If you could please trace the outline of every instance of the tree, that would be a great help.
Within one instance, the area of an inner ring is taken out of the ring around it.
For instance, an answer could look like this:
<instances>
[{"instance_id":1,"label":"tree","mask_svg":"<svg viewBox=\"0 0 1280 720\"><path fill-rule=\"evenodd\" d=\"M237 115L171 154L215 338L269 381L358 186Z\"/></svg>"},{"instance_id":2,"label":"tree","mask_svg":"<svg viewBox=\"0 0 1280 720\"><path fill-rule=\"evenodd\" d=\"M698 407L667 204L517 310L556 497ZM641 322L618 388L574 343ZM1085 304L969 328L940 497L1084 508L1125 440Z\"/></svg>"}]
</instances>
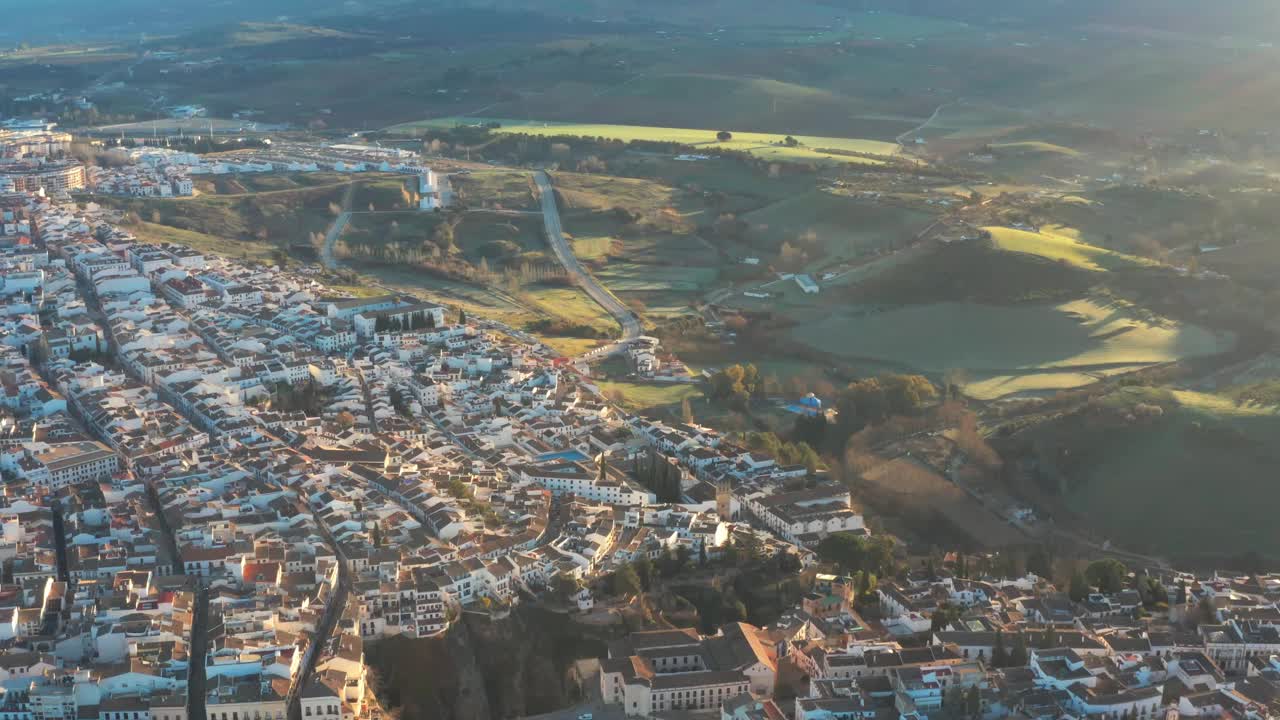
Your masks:
<instances>
[{"instance_id":1,"label":"tree","mask_svg":"<svg viewBox=\"0 0 1280 720\"><path fill-rule=\"evenodd\" d=\"M1206 595L1200 601L1197 607L1197 611L1195 620L1198 625L1215 624L1218 622L1216 607L1213 598Z\"/></svg>"},{"instance_id":2,"label":"tree","mask_svg":"<svg viewBox=\"0 0 1280 720\"><path fill-rule=\"evenodd\" d=\"M562 600L569 601L578 593L581 588L578 580L570 575L563 573L556 575L552 582L552 589Z\"/></svg>"},{"instance_id":3,"label":"tree","mask_svg":"<svg viewBox=\"0 0 1280 720\"><path fill-rule=\"evenodd\" d=\"M892 540L879 535L868 538L859 537L849 533L833 533L821 541L816 549L819 559L837 566L845 573L863 572L868 573L891 574L893 562L893 551Z\"/></svg>"},{"instance_id":4,"label":"tree","mask_svg":"<svg viewBox=\"0 0 1280 720\"><path fill-rule=\"evenodd\" d=\"M682 421L687 424L691 424L694 423L695 419L690 399L686 397L682 400L681 407L681 411Z\"/></svg>"},{"instance_id":5,"label":"tree","mask_svg":"<svg viewBox=\"0 0 1280 720\"><path fill-rule=\"evenodd\" d=\"M1092 562L1085 570L1085 576L1089 583L1097 587L1100 592L1108 594L1116 593L1123 590L1128 573L1127 566L1112 557Z\"/></svg>"},{"instance_id":6,"label":"tree","mask_svg":"<svg viewBox=\"0 0 1280 720\"><path fill-rule=\"evenodd\" d=\"M1162 605L1167 607L1168 597L1168 591L1158 579L1149 575L1144 575L1138 584L1138 589L1144 605L1148 609L1155 609Z\"/></svg>"},{"instance_id":7,"label":"tree","mask_svg":"<svg viewBox=\"0 0 1280 720\"><path fill-rule=\"evenodd\" d=\"M943 706L951 717L959 718L964 706L964 689L958 684L952 686L944 693Z\"/></svg>"},{"instance_id":8,"label":"tree","mask_svg":"<svg viewBox=\"0 0 1280 720\"><path fill-rule=\"evenodd\" d=\"M931 617L931 633L935 633L943 631L954 622L959 619L962 612L960 608L944 602L935 610Z\"/></svg>"},{"instance_id":9,"label":"tree","mask_svg":"<svg viewBox=\"0 0 1280 720\"><path fill-rule=\"evenodd\" d=\"M647 556L643 556L632 564L641 584L642 589L647 591L652 587L652 583L655 575L655 569L651 560Z\"/></svg>"},{"instance_id":10,"label":"tree","mask_svg":"<svg viewBox=\"0 0 1280 720\"><path fill-rule=\"evenodd\" d=\"M965 716L971 720L975 720L981 717L982 707L981 693L977 685L968 687L965 693L964 700L964 710Z\"/></svg>"},{"instance_id":11,"label":"tree","mask_svg":"<svg viewBox=\"0 0 1280 720\"><path fill-rule=\"evenodd\" d=\"M1013 667L1023 667L1027 665L1029 660L1025 637L1025 633L1019 633L1009 657L1009 665Z\"/></svg>"},{"instance_id":12,"label":"tree","mask_svg":"<svg viewBox=\"0 0 1280 720\"><path fill-rule=\"evenodd\" d=\"M1059 639L1057 633L1056 628L1053 624L1049 624L1042 636L1040 645L1040 649L1052 649L1057 647L1059 643Z\"/></svg>"},{"instance_id":13,"label":"tree","mask_svg":"<svg viewBox=\"0 0 1280 720\"><path fill-rule=\"evenodd\" d=\"M716 133L716 137L718 141L722 142L726 142L731 141L733 137L732 133L728 131L723 130Z\"/></svg>"},{"instance_id":14,"label":"tree","mask_svg":"<svg viewBox=\"0 0 1280 720\"><path fill-rule=\"evenodd\" d=\"M785 548L781 548L775 556L779 572L785 575L793 575L799 573L803 568L800 558Z\"/></svg>"},{"instance_id":15,"label":"tree","mask_svg":"<svg viewBox=\"0 0 1280 720\"><path fill-rule=\"evenodd\" d=\"M635 568L631 565L626 565L614 573L612 585L613 594L623 597L637 595L642 591L641 581Z\"/></svg>"},{"instance_id":16,"label":"tree","mask_svg":"<svg viewBox=\"0 0 1280 720\"><path fill-rule=\"evenodd\" d=\"M799 141L795 137L788 135L784 140L784 144L788 147L796 147L799 145Z\"/></svg>"},{"instance_id":17,"label":"tree","mask_svg":"<svg viewBox=\"0 0 1280 720\"><path fill-rule=\"evenodd\" d=\"M996 636L991 658L991 664L998 669L1009 665L1009 656L1005 644L1002 630L997 630Z\"/></svg>"},{"instance_id":18,"label":"tree","mask_svg":"<svg viewBox=\"0 0 1280 720\"><path fill-rule=\"evenodd\" d=\"M763 548L762 543L754 532L749 531L740 536L740 541L737 545L737 549L740 554L741 561L746 565L751 565L759 561L763 555Z\"/></svg>"},{"instance_id":19,"label":"tree","mask_svg":"<svg viewBox=\"0 0 1280 720\"><path fill-rule=\"evenodd\" d=\"M1089 596L1090 588L1084 574L1078 568L1071 575L1068 594L1071 600L1078 602L1082 601Z\"/></svg>"},{"instance_id":20,"label":"tree","mask_svg":"<svg viewBox=\"0 0 1280 720\"><path fill-rule=\"evenodd\" d=\"M1048 578L1052 576L1052 559L1047 549L1042 546L1038 546L1029 553L1026 562L1026 571L1041 578Z\"/></svg>"}]
</instances>

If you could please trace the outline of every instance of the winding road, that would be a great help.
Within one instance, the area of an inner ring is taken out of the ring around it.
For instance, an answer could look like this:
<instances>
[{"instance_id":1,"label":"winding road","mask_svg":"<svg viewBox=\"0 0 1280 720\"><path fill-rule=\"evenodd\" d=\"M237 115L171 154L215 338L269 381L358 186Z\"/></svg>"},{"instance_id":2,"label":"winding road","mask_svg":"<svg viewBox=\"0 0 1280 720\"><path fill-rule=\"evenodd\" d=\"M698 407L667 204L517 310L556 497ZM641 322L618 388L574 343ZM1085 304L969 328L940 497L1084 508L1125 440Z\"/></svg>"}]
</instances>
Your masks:
<instances>
[{"instance_id":1,"label":"winding road","mask_svg":"<svg viewBox=\"0 0 1280 720\"><path fill-rule=\"evenodd\" d=\"M343 197L341 212L337 215L327 231L321 251L321 261L325 268L332 271L338 269L338 264L334 252L337 241L346 229L351 217L351 203L356 183L352 182L348 186Z\"/></svg>"},{"instance_id":2,"label":"winding road","mask_svg":"<svg viewBox=\"0 0 1280 720\"><path fill-rule=\"evenodd\" d=\"M590 360L610 356L622 350L628 342L640 337L643 328L637 315L605 288L589 273L582 267L564 234L550 176L544 171L538 171L534 177L538 190L548 242L558 260L568 272L575 283L616 320L622 329L622 335L619 340L585 354L579 359Z\"/></svg>"},{"instance_id":3,"label":"winding road","mask_svg":"<svg viewBox=\"0 0 1280 720\"><path fill-rule=\"evenodd\" d=\"M550 175L543 170L534 174L548 242L557 260L566 270L577 286L611 315L621 328L621 338L591 351L577 359L587 361L601 359L618 353L631 341L642 335L642 325L639 317L582 267L565 236ZM322 264L330 271L340 267L334 252L337 241L346 229L352 214L350 207L354 185L352 183L343 199L342 209L328 229L320 253Z\"/></svg>"}]
</instances>

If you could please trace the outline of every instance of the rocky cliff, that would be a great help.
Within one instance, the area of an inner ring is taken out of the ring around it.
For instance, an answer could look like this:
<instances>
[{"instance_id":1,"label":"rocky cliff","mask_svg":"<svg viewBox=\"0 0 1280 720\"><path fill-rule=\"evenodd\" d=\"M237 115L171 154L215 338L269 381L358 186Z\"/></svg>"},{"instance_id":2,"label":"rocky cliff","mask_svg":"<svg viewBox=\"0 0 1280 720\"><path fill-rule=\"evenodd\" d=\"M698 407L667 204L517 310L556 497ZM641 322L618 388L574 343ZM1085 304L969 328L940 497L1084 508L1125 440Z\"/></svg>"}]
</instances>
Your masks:
<instances>
[{"instance_id":1,"label":"rocky cliff","mask_svg":"<svg viewBox=\"0 0 1280 720\"><path fill-rule=\"evenodd\" d=\"M533 607L520 607L500 619L477 613L465 613L443 637L426 639L390 638L366 645L368 660L373 669L380 698L389 711L398 712L404 720L486 720L543 713L570 705L580 698L581 689L572 668L576 659L604 656L609 641L621 630L581 625L565 615Z\"/></svg>"}]
</instances>

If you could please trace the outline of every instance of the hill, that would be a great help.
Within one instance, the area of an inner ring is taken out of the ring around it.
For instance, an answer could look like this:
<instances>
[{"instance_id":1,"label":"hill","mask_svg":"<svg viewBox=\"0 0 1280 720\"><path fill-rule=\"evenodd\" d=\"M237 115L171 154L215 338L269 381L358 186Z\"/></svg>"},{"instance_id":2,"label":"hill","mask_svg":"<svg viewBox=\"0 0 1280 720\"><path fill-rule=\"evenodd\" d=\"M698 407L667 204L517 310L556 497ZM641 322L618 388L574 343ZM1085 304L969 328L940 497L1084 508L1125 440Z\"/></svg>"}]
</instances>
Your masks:
<instances>
[{"instance_id":1,"label":"hill","mask_svg":"<svg viewBox=\"0 0 1280 720\"><path fill-rule=\"evenodd\" d=\"M1275 408L1239 405L1225 396L1127 387L1016 436L1014 441L1030 459L1032 481L1058 498L1077 520L1126 547L1198 559L1257 551L1265 556L1280 557L1280 535L1267 515L1280 497L1280 487L1272 481L1279 458L1272 439L1280 429L1280 417Z\"/></svg>"}]
</instances>

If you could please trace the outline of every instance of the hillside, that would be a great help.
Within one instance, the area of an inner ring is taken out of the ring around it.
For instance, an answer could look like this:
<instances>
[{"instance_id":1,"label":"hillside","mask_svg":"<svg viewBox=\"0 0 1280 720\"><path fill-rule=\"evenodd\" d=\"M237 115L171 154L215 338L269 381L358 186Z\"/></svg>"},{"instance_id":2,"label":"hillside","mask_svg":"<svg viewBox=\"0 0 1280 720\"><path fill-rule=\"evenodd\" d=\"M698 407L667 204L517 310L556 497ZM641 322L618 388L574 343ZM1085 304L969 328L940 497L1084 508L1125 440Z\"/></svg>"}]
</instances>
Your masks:
<instances>
[{"instance_id":1,"label":"hillside","mask_svg":"<svg viewBox=\"0 0 1280 720\"><path fill-rule=\"evenodd\" d=\"M1272 556L1280 553L1280 535L1270 518L1270 510L1280 499L1280 490L1272 480L1279 458L1272 439L1280 429L1280 415L1275 408L1239 404L1221 395L1131 388L1118 390L1062 416L1013 436L1004 455L1024 457L1029 471L1028 481L1057 498L1077 521L1126 547L1188 559L1253 551Z\"/></svg>"}]
</instances>

